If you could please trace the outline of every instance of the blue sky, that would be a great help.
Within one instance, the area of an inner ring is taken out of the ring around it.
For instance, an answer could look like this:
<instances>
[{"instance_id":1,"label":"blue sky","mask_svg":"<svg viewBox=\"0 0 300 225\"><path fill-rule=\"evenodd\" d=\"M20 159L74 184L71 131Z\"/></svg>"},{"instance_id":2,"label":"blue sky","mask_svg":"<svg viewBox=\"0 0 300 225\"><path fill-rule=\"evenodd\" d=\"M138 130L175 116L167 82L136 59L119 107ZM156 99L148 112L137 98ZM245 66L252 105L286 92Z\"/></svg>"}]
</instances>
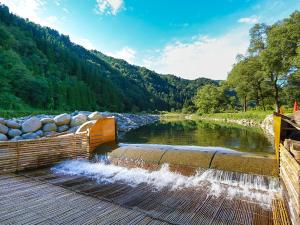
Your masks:
<instances>
[{"instance_id":1,"label":"blue sky","mask_svg":"<svg viewBox=\"0 0 300 225\"><path fill-rule=\"evenodd\" d=\"M271 24L287 16L295 10L300 10L300 0L183 0L75 0L0 0L0 2L9 6L12 12L46 26L54 28L70 36L71 40L89 49L95 49L112 56L124 59L133 64L145 66L160 73L170 73L188 79L194 79L200 77L206 77L214 79L226 79L227 75L235 61L235 56L240 53L245 53L249 42L249 30L254 23L261 22Z\"/></svg>"}]
</instances>

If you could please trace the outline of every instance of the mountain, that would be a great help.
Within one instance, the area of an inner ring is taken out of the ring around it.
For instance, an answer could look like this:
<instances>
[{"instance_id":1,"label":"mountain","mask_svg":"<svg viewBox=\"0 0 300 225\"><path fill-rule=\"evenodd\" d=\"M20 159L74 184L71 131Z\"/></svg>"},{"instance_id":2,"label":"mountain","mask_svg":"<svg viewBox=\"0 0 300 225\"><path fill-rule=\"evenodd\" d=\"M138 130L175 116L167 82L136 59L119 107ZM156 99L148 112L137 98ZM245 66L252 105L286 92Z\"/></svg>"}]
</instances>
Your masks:
<instances>
[{"instance_id":1,"label":"mountain","mask_svg":"<svg viewBox=\"0 0 300 225\"><path fill-rule=\"evenodd\" d=\"M18 109L31 108L55 110L73 110L77 109L84 110L137 111L169 110L182 108L185 101L189 101L195 94L197 90L206 84L215 84L219 82L204 78L200 78L192 81L180 78L173 75L162 75L143 67L131 65L125 61L107 56L97 51L90 51L70 41L69 37L58 32L48 27L43 27L10 13L8 7L0 4L0 109Z\"/></svg>"}]
</instances>

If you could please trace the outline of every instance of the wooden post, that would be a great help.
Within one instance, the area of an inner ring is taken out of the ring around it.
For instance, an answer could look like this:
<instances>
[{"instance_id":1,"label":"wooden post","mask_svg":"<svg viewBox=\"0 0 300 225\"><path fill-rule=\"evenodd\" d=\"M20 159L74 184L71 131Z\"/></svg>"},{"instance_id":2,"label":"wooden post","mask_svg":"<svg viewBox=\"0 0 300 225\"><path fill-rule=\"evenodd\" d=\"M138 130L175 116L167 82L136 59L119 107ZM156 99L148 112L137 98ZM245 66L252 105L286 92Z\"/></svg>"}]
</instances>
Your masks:
<instances>
[{"instance_id":1,"label":"wooden post","mask_svg":"<svg viewBox=\"0 0 300 225\"><path fill-rule=\"evenodd\" d=\"M276 114L274 114L273 117L273 121L274 121L273 125L274 131L274 143L276 156L278 163L279 161L279 157L280 145L281 129L281 116L280 116Z\"/></svg>"}]
</instances>

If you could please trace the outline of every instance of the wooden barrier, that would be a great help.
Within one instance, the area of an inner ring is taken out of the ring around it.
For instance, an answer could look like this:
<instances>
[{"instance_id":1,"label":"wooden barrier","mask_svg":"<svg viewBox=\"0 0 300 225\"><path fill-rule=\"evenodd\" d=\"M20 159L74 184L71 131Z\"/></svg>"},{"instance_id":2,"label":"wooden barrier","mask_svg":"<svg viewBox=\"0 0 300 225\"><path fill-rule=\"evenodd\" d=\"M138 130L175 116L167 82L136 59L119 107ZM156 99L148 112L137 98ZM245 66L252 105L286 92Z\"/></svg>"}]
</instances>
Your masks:
<instances>
[{"instance_id":1,"label":"wooden barrier","mask_svg":"<svg viewBox=\"0 0 300 225\"><path fill-rule=\"evenodd\" d=\"M285 191L285 195L286 199L289 204L290 213L294 224L300 224L300 166L299 164L288 150L281 144L280 147L280 177L282 180L284 185Z\"/></svg>"},{"instance_id":2,"label":"wooden barrier","mask_svg":"<svg viewBox=\"0 0 300 225\"><path fill-rule=\"evenodd\" d=\"M59 162L66 159L87 158L89 157L89 138L87 132L82 132L74 134L68 134L54 137L44 138L33 140L11 141L0 142L0 174L20 171L26 169L30 169L37 168L43 166L48 166Z\"/></svg>"},{"instance_id":3,"label":"wooden barrier","mask_svg":"<svg viewBox=\"0 0 300 225\"><path fill-rule=\"evenodd\" d=\"M90 152L93 152L97 147L98 146L104 143L115 142L116 142L117 137L116 120L114 117L104 117L106 118L101 118L96 121L93 125L89 127L90 147Z\"/></svg>"},{"instance_id":4,"label":"wooden barrier","mask_svg":"<svg viewBox=\"0 0 300 225\"><path fill-rule=\"evenodd\" d=\"M279 162L279 152L281 137L281 128L282 122L281 124L282 119L281 121L281 116L279 116L275 114L274 116L273 114L273 121L274 137L274 142L276 157Z\"/></svg>"}]
</instances>

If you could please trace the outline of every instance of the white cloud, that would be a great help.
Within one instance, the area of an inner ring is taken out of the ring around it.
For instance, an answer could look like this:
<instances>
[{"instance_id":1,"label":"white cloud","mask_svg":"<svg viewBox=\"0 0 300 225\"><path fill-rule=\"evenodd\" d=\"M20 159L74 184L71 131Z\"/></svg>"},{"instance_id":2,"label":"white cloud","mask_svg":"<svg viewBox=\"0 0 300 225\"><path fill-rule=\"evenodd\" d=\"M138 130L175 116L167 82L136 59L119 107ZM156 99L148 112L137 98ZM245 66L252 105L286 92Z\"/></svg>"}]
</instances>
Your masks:
<instances>
[{"instance_id":1,"label":"white cloud","mask_svg":"<svg viewBox=\"0 0 300 225\"><path fill-rule=\"evenodd\" d=\"M85 38L75 38L71 37L71 41L75 43L84 47L89 50L94 49L95 49L94 45L93 44L89 39Z\"/></svg>"},{"instance_id":2,"label":"white cloud","mask_svg":"<svg viewBox=\"0 0 300 225\"><path fill-rule=\"evenodd\" d=\"M253 16L249 17L244 17L239 19L238 22L241 23L251 24L255 24L259 22L259 18L256 16Z\"/></svg>"},{"instance_id":3,"label":"white cloud","mask_svg":"<svg viewBox=\"0 0 300 225\"><path fill-rule=\"evenodd\" d=\"M107 52L106 54L115 58L123 59L124 60L132 64L133 64L136 57L136 51L134 49L127 47L125 47L120 50L116 52Z\"/></svg>"},{"instance_id":4,"label":"white cloud","mask_svg":"<svg viewBox=\"0 0 300 225\"><path fill-rule=\"evenodd\" d=\"M248 29L240 28L232 31L220 37L213 38L206 36L202 36L194 37L191 42L186 43L182 42L178 42L172 43L164 47L157 57L149 57L143 60L143 65L160 73L169 74L174 74L187 79L194 79L200 77L206 77L214 79L226 79L227 75L235 61L236 56L240 53L244 54L248 46Z\"/></svg>"},{"instance_id":5,"label":"white cloud","mask_svg":"<svg viewBox=\"0 0 300 225\"><path fill-rule=\"evenodd\" d=\"M1 0L1 4L2 3L8 6L10 10L11 11L16 14L20 16L25 18L29 18L35 22L39 22L40 21L40 17L38 15L39 10L41 9L44 4L44 1L42 0L18 0Z\"/></svg>"},{"instance_id":6,"label":"white cloud","mask_svg":"<svg viewBox=\"0 0 300 225\"><path fill-rule=\"evenodd\" d=\"M44 26L48 26L53 28L58 29L59 25L58 26L59 20L56 16L52 16L44 17L40 15L41 11L45 5L45 1L43 0L1 0L1 4L2 3L8 6L11 12L15 13L15 14L24 18L27 18L36 23L40 24Z\"/></svg>"},{"instance_id":7,"label":"white cloud","mask_svg":"<svg viewBox=\"0 0 300 225\"><path fill-rule=\"evenodd\" d=\"M124 2L123 0L96 0L97 2L97 11L102 14L105 14L116 15L120 10L123 6Z\"/></svg>"}]
</instances>

